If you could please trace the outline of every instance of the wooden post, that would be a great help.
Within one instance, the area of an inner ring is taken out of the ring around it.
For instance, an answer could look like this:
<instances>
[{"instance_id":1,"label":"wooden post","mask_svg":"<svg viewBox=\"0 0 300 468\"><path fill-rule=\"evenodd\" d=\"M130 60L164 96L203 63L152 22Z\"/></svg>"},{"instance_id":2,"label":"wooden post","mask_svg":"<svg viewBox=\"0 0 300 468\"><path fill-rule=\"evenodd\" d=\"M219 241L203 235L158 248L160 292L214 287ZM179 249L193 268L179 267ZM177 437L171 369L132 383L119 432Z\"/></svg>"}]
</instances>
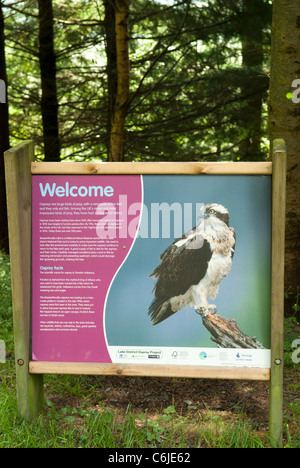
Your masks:
<instances>
[{"instance_id":1,"label":"wooden post","mask_svg":"<svg viewBox=\"0 0 300 468\"><path fill-rule=\"evenodd\" d=\"M282 447L283 419L283 344L284 302L284 284L285 226L286 192L286 179L287 157L286 145L284 140L275 140L273 148L273 165L272 188L272 276L271 309L272 313L271 326L271 370L270 393L270 434L273 445L278 448Z\"/></svg>"},{"instance_id":2,"label":"wooden post","mask_svg":"<svg viewBox=\"0 0 300 468\"><path fill-rule=\"evenodd\" d=\"M32 419L40 412L43 402L43 379L41 375L29 375L31 323L31 203L31 164L34 160L34 147L32 142L26 141L4 153L7 199L10 257L12 286L16 371L16 381L18 408L21 415L28 419Z\"/></svg>"}]
</instances>

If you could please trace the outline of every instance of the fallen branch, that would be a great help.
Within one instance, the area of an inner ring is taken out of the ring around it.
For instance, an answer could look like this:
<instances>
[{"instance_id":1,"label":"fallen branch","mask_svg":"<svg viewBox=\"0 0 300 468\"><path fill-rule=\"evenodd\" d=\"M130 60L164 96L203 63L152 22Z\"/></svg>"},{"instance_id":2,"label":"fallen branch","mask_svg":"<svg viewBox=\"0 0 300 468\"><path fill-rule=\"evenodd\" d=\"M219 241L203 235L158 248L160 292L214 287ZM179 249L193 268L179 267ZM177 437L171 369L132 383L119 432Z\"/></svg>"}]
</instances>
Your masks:
<instances>
[{"instance_id":1,"label":"fallen branch","mask_svg":"<svg viewBox=\"0 0 300 468\"><path fill-rule=\"evenodd\" d=\"M245 334L237 326L237 322L233 319L226 319L218 315L211 312L206 312L204 315L200 310L198 315L201 315L203 324L206 328L212 335L211 340L217 344L221 348L247 348L264 349L264 346L254 337L252 338Z\"/></svg>"}]
</instances>

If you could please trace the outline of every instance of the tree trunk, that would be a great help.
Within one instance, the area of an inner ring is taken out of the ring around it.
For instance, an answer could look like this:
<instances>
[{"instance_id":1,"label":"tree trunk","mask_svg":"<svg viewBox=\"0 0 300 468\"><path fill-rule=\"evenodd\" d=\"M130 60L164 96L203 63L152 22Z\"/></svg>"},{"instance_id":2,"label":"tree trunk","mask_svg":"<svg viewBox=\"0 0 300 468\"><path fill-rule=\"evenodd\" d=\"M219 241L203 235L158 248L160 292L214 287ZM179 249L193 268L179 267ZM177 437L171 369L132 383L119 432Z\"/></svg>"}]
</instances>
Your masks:
<instances>
[{"instance_id":1,"label":"tree trunk","mask_svg":"<svg viewBox=\"0 0 300 468\"><path fill-rule=\"evenodd\" d=\"M105 12L105 17L104 24L105 28L106 44L107 67L106 72L107 76L108 94L108 102L107 125L107 154L110 155L110 139L113 113L115 105L118 85L117 70L117 62L116 39L116 9L115 0L104 0Z\"/></svg>"},{"instance_id":2,"label":"tree trunk","mask_svg":"<svg viewBox=\"0 0 300 468\"><path fill-rule=\"evenodd\" d=\"M107 61L108 84L109 100L109 121L108 125L109 135L109 140L108 157L109 161L123 161L123 148L125 121L128 113L129 103L130 68L129 55L129 39L128 26L129 6L130 0L105 0L106 20L105 18Z\"/></svg>"},{"instance_id":3,"label":"tree trunk","mask_svg":"<svg viewBox=\"0 0 300 468\"><path fill-rule=\"evenodd\" d=\"M241 159L258 161L262 158L261 151L262 123L262 107L264 97L267 91L268 83L266 78L262 73L264 61L264 46L263 42L264 38L263 28L266 27L260 17L260 12L263 4L263 0L243 0L243 12L244 16L243 27L241 34L243 66L249 73L249 78L246 80L243 91L245 95L249 95L247 102L247 110L242 117L241 125L244 131L244 137L239 146Z\"/></svg>"},{"instance_id":4,"label":"tree trunk","mask_svg":"<svg viewBox=\"0 0 300 468\"><path fill-rule=\"evenodd\" d=\"M0 110L0 249L8 253L9 248L8 245L7 209L6 202L5 178L4 169L4 160L3 153L9 149L9 117L7 93L7 76L6 71L5 50L4 27L4 20L2 8L2 2L0 2L0 75L1 85L3 93L1 93Z\"/></svg>"},{"instance_id":5,"label":"tree trunk","mask_svg":"<svg viewBox=\"0 0 300 468\"><path fill-rule=\"evenodd\" d=\"M277 138L286 140L288 160L287 193L286 236L285 279L285 289L290 288L291 295L286 304L286 311L289 312L294 301L300 281L300 169L299 165L300 157L300 129L299 125L300 111L300 105L287 98L287 94L293 92L292 84L295 79L299 78L300 23L300 5L299 0L274 0L273 11L270 88L269 109L269 134L271 143Z\"/></svg>"},{"instance_id":6,"label":"tree trunk","mask_svg":"<svg viewBox=\"0 0 300 468\"><path fill-rule=\"evenodd\" d=\"M58 116L58 105L56 81L56 57L54 49L53 13L52 0L38 0L39 10L39 57L41 74L42 94L42 99L41 104L44 138L44 143L45 161L60 161L60 146Z\"/></svg>"}]
</instances>

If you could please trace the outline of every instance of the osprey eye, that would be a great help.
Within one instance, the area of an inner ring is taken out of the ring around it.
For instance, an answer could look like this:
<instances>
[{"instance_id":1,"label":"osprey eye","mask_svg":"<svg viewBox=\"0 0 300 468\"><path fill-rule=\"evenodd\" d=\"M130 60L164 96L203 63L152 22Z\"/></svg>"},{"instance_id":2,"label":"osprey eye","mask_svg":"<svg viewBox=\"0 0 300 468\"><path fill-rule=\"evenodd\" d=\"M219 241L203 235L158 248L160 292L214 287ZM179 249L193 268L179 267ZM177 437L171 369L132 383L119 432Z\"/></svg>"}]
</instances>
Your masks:
<instances>
[{"instance_id":1,"label":"osprey eye","mask_svg":"<svg viewBox=\"0 0 300 468\"><path fill-rule=\"evenodd\" d=\"M215 210L214 209L210 209L209 212L210 214L214 214L215 212Z\"/></svg>"}]
</instances>

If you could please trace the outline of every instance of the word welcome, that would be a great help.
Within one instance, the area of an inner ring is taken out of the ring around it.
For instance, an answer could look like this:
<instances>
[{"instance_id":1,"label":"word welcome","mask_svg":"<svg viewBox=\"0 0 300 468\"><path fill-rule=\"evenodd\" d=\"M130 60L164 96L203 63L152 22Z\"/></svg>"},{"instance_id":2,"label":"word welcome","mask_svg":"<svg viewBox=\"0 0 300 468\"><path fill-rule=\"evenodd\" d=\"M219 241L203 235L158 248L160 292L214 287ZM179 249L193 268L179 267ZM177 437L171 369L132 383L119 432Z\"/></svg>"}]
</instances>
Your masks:
<instances>
[{"instance_id":1,"label":"word welcome","mask_svg":"<svg viewBox=\"0 0 300 468\"><path fill-rule=\"evenodd\" d=\"M5 105L6 101L6 82L5 84L4 80L0 80L0 103L4 103Z\"/></svg>"},{"instance_id":2,"label":"word welcome","mask_svg":"<svg viewBox=\"0 0 300 468\"><path fill-rule=\"evenodd\" d=\"M64 186L60 186L55 183L51 185L47 182L44 186L41 182L39 185L42 197L46 197L48 195L51 197L70 197L68 196L75 197L111 197L114 195L114 191L113 187L109 186L87 186L70 186L69 182L66 182Z\"/></svg>"}]
</instances>

